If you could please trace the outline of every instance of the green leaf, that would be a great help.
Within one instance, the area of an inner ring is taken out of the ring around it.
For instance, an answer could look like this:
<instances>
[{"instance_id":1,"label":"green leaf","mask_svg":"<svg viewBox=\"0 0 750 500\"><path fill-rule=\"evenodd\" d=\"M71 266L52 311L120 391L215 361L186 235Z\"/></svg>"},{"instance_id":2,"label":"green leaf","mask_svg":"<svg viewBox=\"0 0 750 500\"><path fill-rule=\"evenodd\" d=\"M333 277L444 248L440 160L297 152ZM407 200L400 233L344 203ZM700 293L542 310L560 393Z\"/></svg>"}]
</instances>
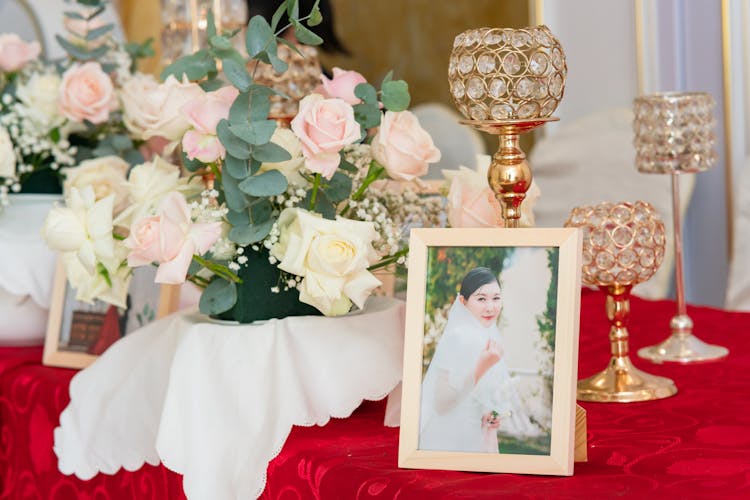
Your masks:
<instances>
[{"instance_id":1,"label":"green leaf","mask_svg":"<svg viewBox=\"0 0 750 500\"><path fill-rule=\"evenodd\" d=\"M278 47L275 40L273 44L273 49L266 52L270 63L276 72L280 74L285 72L288 68L288 64L277 57L277 51Z\"/></svg>"},{"instance_id":2,"label":"green leaf","mask_svg":"<svg viewBox=\"0 0 750 500\"><path fill-rule=\"evenodd\" d=\"M100 0L93 0L88 2L84 0L85 1L78 0L78 4L79 3L93 7L96 7L95 10L86 16L86 20L90 21L100 15L105 11L106 7Z\"/></svg>"},{"instance_id":3,"label":"green leaf","mask_svg":"<svg viewBox=\"0 0 750 500\"><path fill-rule=\"evenodd\" d=\"M380 109L375 105L362 103L353 106L355 118L355 120L359 123L363 130L376 127L380 125L382 115Z\"/></svg>"},{"instance_id":4,"label":"green leaf","mask_svg":"<svg viewBox=\"0 0 750 500\"><path fill-rule=\"evenodd\" d=\"M90 41L95 40L105 35L114 29L114 24L108 24L103 26L96 28L88 32L85 37L85 41Z\"/></svg>"},{"instance_id":5,"label":"green leaf","mask_svg":"<svg viewBox=\"0 0 750 500\"><path fill-rule=\"evenodd\" d=\"M227 218L232 226L244 226L249 225L250 221L250 217L247 210L237 211L229 210L227 214Z\"/></svg>"},{"instance_id":6,"label":"green leaf","mask_svg":"<svg viewBox=\"0 0 750 500\"><path fill-rule=\"evenodd\" d=\"M131 139L124 135L119 134L111 136L111 141L112 145L116 150L121 151L127 150L133 148L133 143Z\"/></svg>"},{"instance_id":7,"label":"green leaf","mask_svg":"<svg viewBox=\"0 0 750 500\"><path fill-rule=\"evenodd\" d=\"M286 7L285 3L282 2L272 16L271 27L272 32L275 32L281 19L285 13Z\"/></svg>"},{"instance_id":8,"label":"green leaf","mask_svg":"<svg viewBox=\"0 0 750 500\"><path fill-rule=\"evenodd\" d=\"M378 104L377 91L373 85L366 83L360 83L355 87L354 92L355 96L361 99L364 103L376 106L376 108Z\"/></svg>"},{"instance_id":9,"label":"green leaf","mask_svg":"<svg viewBox=\"0 0 750 500\"><path fill-rule=\"evenodd\" d=\"M252 219L256 224L262 222L269 220L273 214L273 206L269 200L265 198L260 198L251 204L250 209L250 215Z\"/></svg>"},{"instance_id":10,"label":"green leaf","mask_svg":"<svg viewBox=\"0 0 750 500\"><path fill-rule=\"evenodd\" d=\"M340 153L341 158L339 166L339 169L344 171L347 172L356 174L359 171L357 167L351 163L345 160L344 155L342 152L341 155Z\"/></svg>"},{"instance_id":11,"label":"green leaf","mask_svg":"<svg viewBox=\"0 0 750 500\"><path fill-rule=\"evenodd\" d=\"M291 20L295 20L299 18L299 4L298 0L286 0L286 11L288 16Z\"/></svg>"},{"instance_id":12,"label":"green leaf","mask_svg":"<svg viewBox=\"0 0 750 500\"><path fill-rule=\"evenodd\" d=\"M271 44L275 44L275 36L268 23L261 15L255 15L249 22L246 34L246 47L248 54L251 58L255 58L259 54L268 50Z\"/></svg>"},{"instance_id":13,"label":"green leaf","mask_svg":"<svg viewBox=\"0 0 750 500\"><path fill-rule=\"evenodd\" d=\"M328 183L323 189L329 200L334 203L338 203L346 199L350 196L352 189L352 179L346 174L336 171Z\"/></svg>"},{"instance_id":14,"label":"green leaf","mask_svg":"<svg viewBox=\"0 0 750 500\"><path fill-rule=\"evenodd\" d=\"M223 175L221 180L226 203L228 208L238 212L243 210L249 205L246 197L239 188L238 180L233 178L231 175Z\"/></svg>"},{"instance_id":15,"label":"green leaf","mask_svg":"<svg viewBox=\"0 0 750 500\"><path fill-rule=\"evenodd\" d=\"M61 137L60 127L54 127L50 132L49 136L53 143L58 143Z\"/></svg>"},{"instance_id":16,"label":"green leaf","mask_svg":"<svg viewBox=\"0 0 750 500\"><path fill-rule=\"evenodd\" d=\"M62 14L66 17L75 20L83 20L87 19L84 16L77 12L71 11L67 11Z\"/></svg>"},{"instance_id":17,"label":"green leaf","mask_svg":"<svg viewBox=\"0 0 750 500\"><path fill-rule=\"evenodd\" d=\"M237 301L237 289L235 284L221 278L217 277L208 285L201 295L199 303L199 308L200 312L210 315L216 315L231 309Z\"/></svg>"},{"instance_id":18,"label":"green leaf","mask_svg":"<svg viewBox=\"0 0 750 500\"><path fill-rule=\"evenodd\" d=\"M255 159L251 159L250 164L250 173L251 175L255 175L259 170L262 163L259 161Z\"/></svg>"},{"instance_id":19,"label":"green leaf","mask_svg":"<svg viewBox=\"0 0 750 500\"><path fill-rule=\"evenodd\" d=\"M189 159L184 151L181 153L182 159L182 163L185 168L190 172L194 172L202 168L204 164L198 160L193 160Z\"/></svg>"},{"instance_id":20,"label":"green leaf","mask_svg":"<svg viewBox=\"0 0 750 500\"><path fill-rule=\"evenodd\" d=\"M391 81L393 76L393 70L390 70L385 76L382 81L381 86L381 88L387 83Z\"/></svg>"},{"instance_id":21,"label":"green leaf","mask_svg":"<svg viewBox=\"0 0 750 500\"><path fill-rule=\"evenodd\" d=\"M232 104L230 108L228 119L231 124L242 123L246 123L248 119L250 102L250 95L245 92L241 92Z\"/></svg>"},{"instance_id":22,"label":"green leaf","mask_svg":"<svg viewBox=\"0 0 750 500\"><path fill-rule=\"evenodd\" d=\"M334 205L327 197L324 191L319 190L316 197L316 201L315 205L311 210L321 214L324 218L333 220L336 216L336 210ZM311 190L307 192L306 196L301 205L301 206L306 207L310 206L310 202L312 197L312 192Z\"/></svg>"},{"instance_id":23,"label":"green leaf","mask_svg":"<svg viewBox=\"0 0 750 500\"><path fill-rule=\"evenodd\" d=\"M323 19L319 6L319 1L321 0L316 0L312 8L307 22L308 26L313 27L320 24Z\"/></svg>"},{"instance_id":24,"label":"green leaf","mask_svg":"<svg viewBox=\"0 0 750 500\"><path fill-rule=\"evenodd\" d=\"M209 38L209 42L210 46L218 50L223 51L232 50L233 46L230 39L224 36L214 35Z\"/></svg>"},{"instance_id":25,"label":"green leaf","mask_svg":"<svg viewBox=\"0 0 750 500\"><path fill-rule=\"evenodd\" d=\"M223 171L234 178L238 180L242 180L246 178L248 174L248 160L239 159L227 154L224 160Z\"/></svg>"},{"instance_id":26,"label":"green leaf","mask_svg":"<svg viewBox=\"0 0 750 500\"><path fill-rule=\"evenodd\" d=\"M269 234L274 223L274 220L268 220L260 223L246 226L236 226L231 229L229 233L229 239L232 241L241 245L247 245L261 241Z\"/></svg>"},{"instance_id":27,"label":"green leaf","mask_svg":"<svg viewBox=\"0 0 750 500\"><path fill-rule=\"evenodd\" d=\"M216 28L215 17L213 11L209 8L207 12L206 23L206 34L209 41L217 35Z\"/></svg>"},{"instance_id":28,"label":"green leaf","mask_svg":"<svg viewBox=\"0 0 750 500\"><path fill-rule=\"evenodd\" d=\"M254 86L250 101L250 120L254 122L261 120L265 120L268 116L270 112L270 106L271 106L269 98L270 90L264 87L269 92L263 91L257 91Z\"/></svg>"},{"instance_id":29,"label":"green leaf","mask_svg":"<svg viewBox=\"0 0 750 500\"><path fill-rule=\"evenodd\" d=\"M239 184L239 187L243 192L252 196L261 197L273 196L281 194L285 192L288 186L288 182L282 173L276 170L271 170L260 174L248 177Z\"/></svg>"},{"instance_id":30,"label":"green leaf","mask_svg":"<svg viewBox=\"0 0 750 500\"><path fill-rule=\"evenodd\" d=\"M141 152L135 149L132 149L122 154L123 159L130 165L133 166L141 164L145 162L145 158Z\"/></svg>"},{"instance_id":31,"label":"green leaf","mask_svg":"<svg viewBox=\"0 0 750 500\"><path fill-rule=\"evenodd\" d=\"M225 86L225 83L220 80L216 78L212 78L207 80L202 81L199 85L204 91L209 92L217 90Z\"/></svg>"},{"instance_id":32,"label":"green leaf","mask_svg":"<svg viewBox=\"0 0 750 500\"><path fill-rule=\"evenodd\" d=\"M99 58L108 52L108 46L102 46L90 51L76 45L70 42L61 36L56 34L56 39L62 48L73 58L79 60L94 60Z\"/></svg>"},{"instance_id":33,"label":"green leaf","mask_svg":"<svg viewBox=\"0 0 750 500\"><path fill-rule=\"evenodd\" d=\"M183 75L186 75L189 80L194 81L200 80L204 78L211 72L216 72L216 64L214 59L206 50L202 49L195 53L181 58L175 61L164 69L160 76L163 81L170 75L174 75L178 80L182 80Z\"/></svg>"},{"instance_id":34,"label":"green leaf","mask_svg":"<svg viewBox=\"0 0 750 500\"><path fill-rule=\"evenodd\" d=\"M240 92L247 92L250 88L253 82L244 65L239 64L233 59L222 59L223 69L224 73L231 84L235 86Z\"/></svg>"},{"instance_id":35,"label":"green leaf","mask_svg":"<svg viewBox=\"0 0 750 500\"><path fill-rule=\"evenodd\" d=\"M305 57L303 53L300 50L297 45L286 39L281 37L277 37L277 41L284 44L299 55L303 57Z\"/></svg>"},{"instance_id":36,"label":"green leaf","mask_svg":"<svg viewBox=\"0 0 750 500\"><path fill-rule=\"evenodd\" d=\"M220 141L230 155L242 160L246 160L250 158L250 149L247 143L246 143L233 134L229 129L229 123L226 119L222 119L217 126L217 135Z\"/></svg>"},{"instance_id":37,"label":"green leaf","mask_svg":"<svg viewBox=\"0 0 750 500\"><path fill-rule=\"evenodd\" d=\"M260 121L230 124L230 131L235 135L251 145L260 145L268 143L276 128L276 122L271 120Z\"/></svg>"},{"instance_id":38,"label":"green leaf","mask_svg":"<svg viewBox=\"0 0 750 500\"><path fill-rule=\"evenodd\" d=\"M319 36L306 27L302 23L293 20L292 22L294 29L295 37L302 43L308 45L319 45L323 43L323 39Z\"/></svg>"},{"instance_id":39,"label":"green leaf","mask_svg":"<svg viewBox=\"0 0 750 500\"><path fill-rule=\"evenodd\" d=\"M256 146L252 150L252 157L261 162L276 163L292 159L290 153L282 147L272 142L266 142L268 143Z\"/></svg>"},{"instance_id":40,"label":"green leaf","mask_svg":"<svg viewBox=\"0 0 750 500\"><path fill-rule=\"evenodd\" d=\"M385 83L382 87L382 102L386 109L396 112L406 110L410 103L410 97L408 89L408 84L402 80L393 80Z\"/></svg>"}]
</instances>

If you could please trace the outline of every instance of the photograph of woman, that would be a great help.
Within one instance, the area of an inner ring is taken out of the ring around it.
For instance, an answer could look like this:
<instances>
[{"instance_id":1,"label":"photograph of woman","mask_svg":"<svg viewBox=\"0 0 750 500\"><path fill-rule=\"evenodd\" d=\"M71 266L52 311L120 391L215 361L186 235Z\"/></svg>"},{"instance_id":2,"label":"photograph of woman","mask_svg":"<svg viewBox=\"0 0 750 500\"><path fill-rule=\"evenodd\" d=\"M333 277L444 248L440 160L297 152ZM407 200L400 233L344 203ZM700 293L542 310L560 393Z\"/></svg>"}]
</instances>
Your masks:
<instances>
[{"instance_id":1,"label":"photograph of woman","mask_svg":"<svg viewBox=\"0 0 750 500\"><path fill-rule=\"evenodd\" d=\"M453 289L458 288L458 293L448 299L449 307L436 308L435 315L440 316L447 308L447 315L442 328L432 326L433 339L427 330L425 336L425 366L421 395L419 449L425 450L476 453L517 453L546 454L549 435L535 406L543 413L551 406L551 401L543 401L547 379L541 372L549 372L552 364L544 353L547 349L540 328L545 318L544 306L550 284L556 289L556 280L550 280L551 271L547 266L546 249L513 249L494 259L479 259L494 264L495 269L483 266L469 267L463 276L454 278ZM432 296L439 296L451 275L450 269L476 260L464 256L466 248L453 247L454 256L438 251L431 254L433 270L439 269ZM519 342L511 338L505 326L518 328L519 333L534 333L538 341L532 345L525 338ZM533 373L528 373L524 382L509 366L533 367ZM542 268L530 275L546 277L537 283L524 283L524 275L529 278L529 266ZM532 310L518 311L518 299L530 295L538 297L523 301L534 306ZM514 311L505 311L508 302L513 303ZM520 397L520 385L530 393ZM506 276L514 287L508 290ZM542 358L549 362L537 362ZM532 445L540 442L542 447Z\"/></svg>"}]
</instances>

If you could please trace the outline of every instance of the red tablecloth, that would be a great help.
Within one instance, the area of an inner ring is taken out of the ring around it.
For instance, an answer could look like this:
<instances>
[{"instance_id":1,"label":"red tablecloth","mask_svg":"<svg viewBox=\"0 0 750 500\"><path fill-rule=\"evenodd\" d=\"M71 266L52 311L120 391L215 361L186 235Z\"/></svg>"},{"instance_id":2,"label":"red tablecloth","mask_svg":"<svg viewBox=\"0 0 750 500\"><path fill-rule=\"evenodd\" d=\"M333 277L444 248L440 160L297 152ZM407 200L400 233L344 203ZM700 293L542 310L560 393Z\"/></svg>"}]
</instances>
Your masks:
<instances>
[{"instance_id":1,"label":"red tablecloth","mask_svg":"<svg viewBox=\"0 0 750 500\"><path fill-rule=\"evenodd\" d=\"M706 308L689 309L700 338L729 347L731 353L725 361L692 366L654 365L632 356L638 366L654 374L672 377L680 390L676 396L658 402L626 404L582 404L588 411L589 462L576 465L573 478L404 470L397 469L398 430L382 427L383 403L366 403L349 419L332 421L325 427L295 428L279 456L270 464L265 498L374 498L467 498L507 496L533 498L629 497L750 498L750 355L747 348L750 314L725 312ZM40 366L41 349L0 349L0 498L81 499L135 498L140 499L183 498L180 476L161 467L145 467L135 473L122 471L114 476L99 475L87 482L61 475L56 468L52 432L68 399L67 388L74 371ZM579 375L584 378L603 368L608 359L607 325L602 294L583 294ZM672 302L651 302L633 298L630 330L632 351L666 337L668 323L675 310Z\"/></svg>"}]
</instances>

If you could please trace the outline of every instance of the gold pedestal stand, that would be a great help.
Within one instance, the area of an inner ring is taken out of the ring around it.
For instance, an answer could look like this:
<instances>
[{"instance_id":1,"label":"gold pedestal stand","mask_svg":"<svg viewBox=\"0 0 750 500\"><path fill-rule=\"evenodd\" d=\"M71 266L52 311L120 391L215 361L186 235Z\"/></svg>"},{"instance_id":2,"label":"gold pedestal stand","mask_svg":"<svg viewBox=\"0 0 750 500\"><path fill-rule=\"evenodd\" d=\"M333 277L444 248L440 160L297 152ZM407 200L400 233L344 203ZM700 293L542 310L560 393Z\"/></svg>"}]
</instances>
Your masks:
<instances>
[{"instance_id":1,"label":"gold pedestal stand","mask_svg":"<svg viewBox=\"0 0 750 500\"><path fill-rule=\"evenodd\" d=\"M496 197L501 204L503 221L506 228L518 228L521 215L521 205L532 182L532 173L525 154L521 149L519 143L520 135L531 131L548 122L560 120L555 117L544 118L505 120L461 120L460 122L471 126L485 133L499 136L499 148L492 158L488 173L488 182Z\"/></svg>"},{"instance_id":2,"label":"gold pedestal stand","mask_svg":"<svg viewBox=\"0 0 750 500\"><path fill-rule=\"evenodd\" d=\"M597 402L634 402L660 399L674 395L678 390L671 379L651 375L634 367L629 357L628 339L629 335L626 326L630 310L629 299L631 286L625 286L616 284L606 288L607 293L606 306L607 316L611 324L610 335L612 357L606 369L593 376L578 382L577 396L579 400Z\"/></svg>"}]
</instances>

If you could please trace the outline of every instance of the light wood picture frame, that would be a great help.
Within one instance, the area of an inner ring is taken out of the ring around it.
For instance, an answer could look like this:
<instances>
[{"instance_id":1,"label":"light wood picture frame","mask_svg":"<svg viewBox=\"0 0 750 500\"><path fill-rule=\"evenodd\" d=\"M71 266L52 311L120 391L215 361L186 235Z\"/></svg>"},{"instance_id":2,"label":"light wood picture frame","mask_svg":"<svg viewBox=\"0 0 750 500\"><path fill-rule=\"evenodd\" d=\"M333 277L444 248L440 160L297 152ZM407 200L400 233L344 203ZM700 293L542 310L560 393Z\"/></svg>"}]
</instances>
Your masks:
<instances>
[{"instance_id":1,"label":"light wood picture frame","mask_svg":"<svg viewBox=\"0 0 750 500\"><path fill-rule=\"evenodd\" d=\"M580 304L581 236L576 228L514 229L412 229L410 241L399 456L399 467L410 468L554 475L572 475L574 462L577 364ZM496 277L477 281L479 275Z\"/></svg>"},{"instance_id":2,"label":"light wood picture frame","mask_svg":"<svg viewBox=\"0 0 750 500\"><path fill-rule=\"evenodd\" d=\"M155 268L146 266L133 269L133 277L128 293L129 309L123 310L97 300L92 305L76 300L74 291L68 283L64 266L58 259L53 287L43 354L43 365L78 369L85 368L96 360L100 354L92 354L107 348L112 339L102 339L104 330L118 338L126 335L137 329L178 309L180 287L171 285L163 286L154 283ZM111 326L115 323L114 332L105 323Z\"/></svg>"}]
</instances>

